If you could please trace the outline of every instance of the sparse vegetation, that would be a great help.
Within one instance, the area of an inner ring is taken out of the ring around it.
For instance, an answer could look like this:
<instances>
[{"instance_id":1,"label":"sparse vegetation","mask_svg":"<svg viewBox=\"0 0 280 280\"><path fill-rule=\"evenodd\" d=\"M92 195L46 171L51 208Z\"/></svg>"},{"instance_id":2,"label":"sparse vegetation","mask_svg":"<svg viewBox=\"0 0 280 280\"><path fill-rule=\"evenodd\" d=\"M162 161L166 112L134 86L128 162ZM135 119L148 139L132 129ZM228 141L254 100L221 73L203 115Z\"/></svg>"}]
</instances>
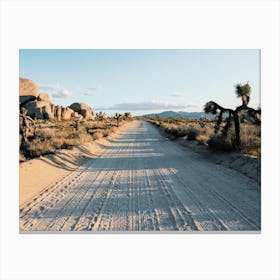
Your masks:
<instances>
[{"instance_id":1,"label":"sparse vegetation","mask_svg":"<svg viewBox=\"0 0 280 280\"><path fill-rule=\"evenodd\" d=\"M231 152L235 150L234 141L235 143L235 132L233 127L229 128L227 133L225 136L220 130L218 133L214 133L217 122L204 119L202 120L184 120L151 118L147 120L155 125L155 126L160 127L169 135L169 137L174 139L181 138L186 140L196 140L198 144L205 145L216 152ZM240 136L241 142L239 152L259 157L261 154L261 125L245 123L240 123ZM225 121L220 124L225 126Z\"/></svg>"},{"instance_id":2,"label":"sparse vegetation","mask_svg":"<svg viewBox=\"0 0 280 280\"><path fill-rule=\"evenodd\" d=\"M210 101L205 104L204 109L205 113L210 113L217 116L217 119L215 127L215 135L221 131L219 138L224 137L225 141L228 133L231 127L231 122L233 118L235 135L234 139L232 143L233 149L241 149L240 126L240 115L245 116L252 122L257 125L261 125L260 115L261 117L261 110L259 109L256 110L252 108L248 107L248 102L249 104L250 98L251 88L248 82L244 85L240 84L235 85L235 92L237 97L241 97L242 101L242 105L237 107L235 110L223 107L213 101ZM224 119L225 114L229 115Z\"/></svg>"},{"instance_id":3,"label":"sparse vegetation","mask_svg":"<svg viewBox=\"0 0 280 280\"><path fill-rule=\"evenodd\" d=\"M216 115L216 120L212 121L205 118L197 120L167 119L153 118L147 119L152 123L163 128L170 137L177 138L184 138L187 140L195 140L200 144L206 144L212 151L228 152L235 151L259 157L261 154L261 109L259 108L256 110L247 106L250 100L251 88L248 82L245 85L239 84L235 85L235 90L236 96L242 99L242 105L237 107L235 110L223 107L213 101L207 102L204 107L204 112ZM233 120L234 126L231 125Z\"/></svg>"},{"instance_id":4,"label":"sparse vegetation","mask_svg":"<svg viewBox=\"0 0 280 280\"><path fill-rule=\"evenodd\" d=\"M57 149L69 149L73 147L84 143L102 138L110 135L116 131L117 124L114 118L103 117L93 121L81 120L83 121L72 120L68 121L48 120L32 120L32 119L21 114L20 121L20 153L27 159L37 157L42 155L54 153ZM118 126L132 120L131 116L125 120L119 120Z\"/></svg>"}]
</instances>

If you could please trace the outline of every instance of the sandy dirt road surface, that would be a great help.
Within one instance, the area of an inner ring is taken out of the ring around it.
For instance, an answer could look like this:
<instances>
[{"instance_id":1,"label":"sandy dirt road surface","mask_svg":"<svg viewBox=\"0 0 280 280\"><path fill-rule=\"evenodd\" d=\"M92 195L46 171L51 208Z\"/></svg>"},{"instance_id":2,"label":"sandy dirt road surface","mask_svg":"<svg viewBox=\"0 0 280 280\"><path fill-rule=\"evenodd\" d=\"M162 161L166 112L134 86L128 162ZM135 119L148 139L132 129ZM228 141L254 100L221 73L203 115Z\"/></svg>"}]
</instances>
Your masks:
<instances>
[{"instance_id":1,"label":"sandy dirt road surface","mask_svg":"<svg viewBox=\"0 0 280 280\"><path fill-rule=\"evenodd\" d=\"M99 158L89 160L67 176L47 190L37 195L20 207L19 218L19 225L20 231L166 231L259 231L261 226L261 203L260 186L253 180L235 171L213 163L209 162L190 150L181 147L161 135L157 129L147 122L139 121L134 121L117 137Z\"/></svg>"}]
</instances>

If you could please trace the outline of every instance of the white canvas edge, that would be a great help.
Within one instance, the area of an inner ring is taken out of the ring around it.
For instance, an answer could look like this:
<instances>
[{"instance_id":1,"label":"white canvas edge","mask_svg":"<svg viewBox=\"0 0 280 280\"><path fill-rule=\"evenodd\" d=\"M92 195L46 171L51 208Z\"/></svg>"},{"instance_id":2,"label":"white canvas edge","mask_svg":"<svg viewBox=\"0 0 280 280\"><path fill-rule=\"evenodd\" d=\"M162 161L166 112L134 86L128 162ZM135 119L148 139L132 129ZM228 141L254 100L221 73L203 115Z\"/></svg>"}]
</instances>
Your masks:
<instances>
[{"instance_id":1,"label":"white canvas edge","mask_svg":"<svg viewBox=\"0 0 280 280\"><path fill-rule=\"evenodd\" d=\"M12 1L1 1L1 249L1 279L279 279L279 217L279 104L279 1L178 1L174 2L162 1L143 2L53 1ZM261 49L262 57L262 112L263 116L262 135L262 234L241 234L223 235L219 234L187 235L81 235L33 235L20 235L18 231L18 129L17 125L18 79L18 51L22 48L206 48L252 48Z\"/></svg>"}]
</instances>

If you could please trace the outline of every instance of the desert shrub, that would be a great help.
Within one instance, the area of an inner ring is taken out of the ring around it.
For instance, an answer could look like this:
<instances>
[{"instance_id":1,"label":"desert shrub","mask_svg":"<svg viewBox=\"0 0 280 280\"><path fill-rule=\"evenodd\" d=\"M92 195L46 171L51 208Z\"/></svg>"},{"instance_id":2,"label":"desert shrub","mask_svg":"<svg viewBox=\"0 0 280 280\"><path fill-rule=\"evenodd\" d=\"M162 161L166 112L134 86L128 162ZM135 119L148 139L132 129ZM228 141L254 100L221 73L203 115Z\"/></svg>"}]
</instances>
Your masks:
<instances>
[{"instance_id":1,"label":"desert shrub","mask_svg":"<svg viewBox=\"0 0 280 280\"><path fill-rule=\"evenodd\" d=\"M194 127L193 126L189 126L186 130L187 140L193 141L191 140L196 140L197 137L200 133L200 131Z\"/></svg>"},{"instance_id":2,"label":"desert shrub","mask_svg":"<svg viewBox=\"0 0 280 280\"><path fill-rule=\"evenodd\" d=\"M73 141L75 142L67 140L66 140L64 141L63 141L60 147L57 148L60 149L69 149L76 145L80 144L79 143L78 141Z\"/></svg>"},{"instance_id":3,"label":"desert shrub","mask_svg":"<svg viewBox=\"0 0 280 280\"><path fill-rule=\"evenodd\" d=\"M255 156L260 156L261 154L261 127L256 125L248 124L242 124L241 127L240 132L241 144L241 148L242 152Z\"/></svg>"},{"instance_id":4,"label":"desert shrub","mask_svg":"<svg viewBox=\"0 0 280 280\"><path fill-rule=\"evenodd\" d=\"M173 127L171 128L169 133L174 136L177 137L182 137L186 135L185 130L181 128L175 127Z\"/></svg>"},{"instance_id":5,"label":"desert shrub","mask_svg":"<svg viewBox=\"0 0 280 280\"><path fill-rule=\"evenodd\" d=\"M75 131L76 132L72 132L66 136L66 139L79 139L80 137L80 136L79 132Z\"/></svg>"},{"instance_id":6,"label":"desert shrub","mask_svg":"<svg viewBox=\"0 0 280 280\"><path fill-rule=\"evenodd\" d=\"M205 134L199 134L196 138L196 139L198 142L198 144L206 144L209 139L209 136Z\"/></svg>"},{"instance_id":7,"label":"desert shrub","mask_svg":"<svg viewBox=\"0 0 280 280\"><path fill-rule=\"evenodd\" d=\"M110 129L110 133L116 133L117 129L116 127L111 127Z\"/></svg>"},{"instance_id":8,"label":"desert shrub","mask_svg":"<svg viewBox=\"0 0 280 280\"><path fill-rule=\"evenodd\" d=\"M48 142L34 141L32 142L25 143L22 145L22 149L23 151L25 156L29 158L38 157L42 155L50 154L55 152L55 148Z\"/></svg>"},{"instance_id":9,"label":"desert shrub","mask_svg":"<svg viewBox=\"0 0 280 280\"><path fill-rule=\"evenodd\" d=\"M79 143L83 143L87 142L92 141L92 136L91 136L88 134L84 132L79 134L79 138L77 138L78 142Z\"/></svg>"},{"instance_id":10,"label":"desert shrub","mask_svg":"<svg viewBox=\"0 0 280 280\"><path fill-rule=\"evenodd\" d=\"M186 136L186 129L187 128L174 125L166 124L162 127L164 127L165 132L177 138L180 137Z\"/></svg>"},{"instance_id":11,"label":"desert shrub","mask_svg":"<svg viewBox=\"0 0 280 280\"><path fill-rule=\"evenodd\" d=\"M55 128L45 127L41 127L36 129L35 136L36 138L40 138L41 140L42 141L49 140L53 138L57 133L57 129Z\"/></svg>"},{"instance_id":12,"label":"desert shrub","mask_svg":"<svg viewBox=\"0 0 280 280\"><path fill-rule=\"evenodd\" d=\"M68 149L74 146L79 144L79 139L70 139L64 138L66 139L60 138L56 138L51 141L51 145L56 149Z\"/></svg>"},{"instance_id":13,"label":"desert shrub","mask_svg":"<svg viewBox=\"0 0 280 280\"><path fill-rule=\"evenodd\" d=\"M103 137L107 137L114 133L116 131L116 127L112 127L103 131Z\"/></svg>"},{"instance_id":14,"label":"desert shrub","mask_svg":"<svg viewBox=\"0 0 280 280\"><path fill-rule=\"evenodd\" d=\"M95 132L94 132L92 136L93 141L94 140L97 140L103 137L103 133L99 131Z\"/></svg>"},{"instance_id":15,"label":"desert shrub","mask_svg":"<svg viewBox=\"0 0 280 280\"><path fill-rule=\"evenodd\" d=\"M190 140L195 140L198 135L200 134L200 130L196 127L194 125L190 125L178 124L179 125L171 124L166 124L162 125L164 128L165 132L177 138L187 136L187 139Z\"/></svg>"},{"instance_id":16,"label":"desert shrub","mask_svg":"<svg viewBox=\"0 0 280 280\"><path fill-rule=\"evenodd\" d=\"M103 137L107 137L111 134L109 129L105 130L103 132Z\"/></svg>"},{"instance_id":17,"label":"desert shrub","mask_svg":"<svg viewBox=\"0 0 280 280\"><path fill-rule=\"evenodd\" d=\"M222 135L217 135L215 134L210 136L207 142L208 146L211 150L225 152L230 152L234 150L234 147L232 141Z\"/></svg>"}]
</instances>

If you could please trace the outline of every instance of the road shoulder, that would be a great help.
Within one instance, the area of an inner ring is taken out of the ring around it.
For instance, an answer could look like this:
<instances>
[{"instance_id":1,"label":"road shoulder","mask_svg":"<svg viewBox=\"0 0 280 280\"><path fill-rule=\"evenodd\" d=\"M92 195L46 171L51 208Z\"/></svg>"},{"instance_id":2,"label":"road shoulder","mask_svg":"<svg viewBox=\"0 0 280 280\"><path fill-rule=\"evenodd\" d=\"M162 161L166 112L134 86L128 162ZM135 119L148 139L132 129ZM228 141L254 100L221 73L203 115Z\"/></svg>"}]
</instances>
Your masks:
<instances>
[{"instance_id":1,"label":"road shoulder","mask_svg":"<svg viewBox=\"0 0 280 280\"><path fill-rule=\"evenodd\" d=\"M51 154L19 163L19 205L22 205L44 190L50 187L62 179L70 174L89 160L99 157L111 143L110 141L118 137L121 132L125 129L127 125L123 125L115 133L110 136L86 143L82 145L74 147L71 149L64 149L58 150L55 154Z\"/></svg>"},{"instance_id":2,"label":"road shoulder","mask_svg":"<svg viewBox=\"0 0 280 280\"><path fill-rule=\"evenodd\" d=\"M185 137L179 138L175 138L169 135L161 128L155 126L160 132L163 137L169 138L169 140L186 149L195 152L199 156L214 163L225 166L225 167L230 168L243 174L257 182L260 187L261 183L261 158L254 157L249 155L242 154L234 152L229 153L213 152L209 150L207 146L199 142L195 141L188 141Z\"/></svg>"}]
</instances>

